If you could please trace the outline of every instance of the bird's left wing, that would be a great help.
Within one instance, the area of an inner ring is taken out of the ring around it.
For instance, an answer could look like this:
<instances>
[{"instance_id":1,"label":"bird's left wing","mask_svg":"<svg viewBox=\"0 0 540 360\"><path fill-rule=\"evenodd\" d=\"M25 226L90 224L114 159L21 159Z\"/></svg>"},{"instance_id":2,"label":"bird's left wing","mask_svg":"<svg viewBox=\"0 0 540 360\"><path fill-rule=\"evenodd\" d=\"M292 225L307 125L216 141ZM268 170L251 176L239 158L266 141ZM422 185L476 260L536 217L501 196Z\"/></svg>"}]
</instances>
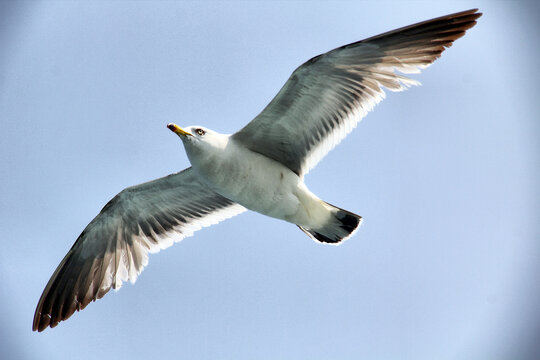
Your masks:
<instances>
[{"instance_id":1,"label":"bird's left wing","mask_svg":"<svg viewBox=\"0 0 540 360\"><path fill-rule=\"evenodd\" d=\"M118 289L124 281L134 282L148 262L148 254L166 248L203 227L214 224L245 211L244 207L218 194L202 183L194 171L189 168L181 172L125 189L111 200L84 230L51 277L39 301L33 320L33 330L43 331L47 326L53 327L90 303L104 296L111 288Z\"/></svg>"},{"instance_id":2,"label":"bird's left wing","mask_svg":"<svg viewBox=\"0 0 540 360\"><path fill-rule=\"evenodd\" d=\"M474 26L481 14L474 9L437 18L395 30L338 48L313 58L296 69L276 96L258 116L231 138L251 150L276 160L301 176L314 167L321 158L344 138L356 125L384 96L383 87L393 91L400 91L419 82L395 73L413 73L430 65L457 39L464 35L466 30Z\"/></svg>"}]
</instances>

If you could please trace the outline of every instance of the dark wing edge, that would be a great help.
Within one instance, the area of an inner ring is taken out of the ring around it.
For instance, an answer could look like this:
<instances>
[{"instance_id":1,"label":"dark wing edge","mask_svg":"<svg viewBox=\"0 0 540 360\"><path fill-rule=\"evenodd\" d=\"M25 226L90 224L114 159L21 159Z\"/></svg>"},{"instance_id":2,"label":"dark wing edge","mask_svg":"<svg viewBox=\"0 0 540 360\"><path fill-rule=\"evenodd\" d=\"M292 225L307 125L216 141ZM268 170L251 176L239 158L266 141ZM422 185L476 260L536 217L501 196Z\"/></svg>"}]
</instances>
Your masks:
<instances>
[{"instance_id":1,"label":"dark wing edge","mask_svg":"<svg viewBox=\"0 0 540 360\"><path fill-rule=\"evenodd\" d=\"M193 170L189 169L146 183L125 189L111 200L83 231L55 271L46 286L41 296L34 315L33 330L41 332L49 326L54 327L60 322L70 317L74 312L84 309L89 303L101 298L112 288L118 290L124 281L134 282L148 262L148 253L154 253L166 248L204 227L212 225L245 211L244 207L216 193L201 182Z\"/></svg>"},{"instance_id":2,"label":"dark wing edge","mask_svg":"<svg viewBox=\"0 0 540 360\"><path fill-rule=\"evenodd\" d=\"M259 115L233 136L234 140L255 151L282 163L300 176L304 175L349 133L357 124L385 95L383 88L393 91L401 91L413 85L419 85L417 81L396 73L416 73L430 65L441 56L442 52L465 34L482 14L475 8L414 24L343 46L311 59L296 69L276 96Z\"/></svg>"}]
</instances>

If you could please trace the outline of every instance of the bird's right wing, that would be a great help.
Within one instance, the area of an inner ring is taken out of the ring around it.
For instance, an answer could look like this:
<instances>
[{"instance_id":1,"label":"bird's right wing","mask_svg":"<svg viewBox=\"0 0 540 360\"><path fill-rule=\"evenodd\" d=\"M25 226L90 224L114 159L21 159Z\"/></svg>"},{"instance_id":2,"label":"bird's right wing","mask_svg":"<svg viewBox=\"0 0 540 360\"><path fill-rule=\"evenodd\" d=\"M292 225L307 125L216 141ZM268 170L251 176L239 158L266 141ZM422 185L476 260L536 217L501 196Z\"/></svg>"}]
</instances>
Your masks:
<instances>
[{"instance_id":1,"label":"bird's right wing","mask_svg":"<svg viewBox=\"0 0 540 360\"><path fill-rule=\"evenodd\" d=\"M188 169L150 182L127 188L112 199L84 230L51 277L40 299L34 316L33 330L43 331L47 326L53 327L90 303L104 296L111 288L118 289L124 281L134 282L148 262L148 254L166 248L203 227L214 224L245 211L244 207L216 193L203 183L192 169Z\"/></svg>"},{"instance_id":2,"label":"bird's right wing","mask_svg":"<svg viewBox=\"0 0 540 360\"><path fill-rule=\"evenodd\" d=\"M296 69L276 96L259 115L243 128L232 136L234 140L251 150L278 161L300 176L305 175L325 155L347 135L357 124L384 96L383 88L393 91L400 91L419 82L396 73L414 73L430 65L457 39L463 36L466 30L474 26L481 14L474 9L422 22L343 46L311 59Z\"/></svg>"}]
</instances>

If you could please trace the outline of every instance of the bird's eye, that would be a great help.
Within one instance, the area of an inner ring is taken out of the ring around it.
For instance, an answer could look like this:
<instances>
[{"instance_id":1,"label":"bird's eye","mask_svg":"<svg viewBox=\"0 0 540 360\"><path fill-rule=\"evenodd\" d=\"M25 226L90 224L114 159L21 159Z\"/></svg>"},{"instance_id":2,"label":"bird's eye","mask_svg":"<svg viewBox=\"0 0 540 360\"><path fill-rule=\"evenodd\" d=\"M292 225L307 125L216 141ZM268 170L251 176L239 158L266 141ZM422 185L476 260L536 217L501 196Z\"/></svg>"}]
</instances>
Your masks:
<instances>
[{"instance_id":1,"label":"bird's eye","mask_svg":"<svg viewBox=\"0 0 540 360\"><path fill-rule=\"evenodd\" d=\"M205 135L206 132L204 130L200 128L199 128L195 130L196 133L201 136Z\"/></svg>"}]
</instances>

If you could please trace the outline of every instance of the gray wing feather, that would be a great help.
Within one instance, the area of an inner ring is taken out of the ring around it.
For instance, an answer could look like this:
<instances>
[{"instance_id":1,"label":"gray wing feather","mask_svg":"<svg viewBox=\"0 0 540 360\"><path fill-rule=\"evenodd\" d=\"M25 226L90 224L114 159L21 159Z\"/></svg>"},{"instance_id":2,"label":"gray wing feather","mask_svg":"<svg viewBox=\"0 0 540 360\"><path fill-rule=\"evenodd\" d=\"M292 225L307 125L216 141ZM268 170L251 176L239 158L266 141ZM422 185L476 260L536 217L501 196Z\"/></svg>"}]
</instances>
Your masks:
<instances>
[{"instance_id":1,"label":"gray wing feather","mask_svg":"<svg viewBox=\"0 0 540 360\"><path fill-rule=\"evenodd\" d=\"M394 72L414 73L430 65L457 39L463 36L466 30L474 26L480 14L475 9L445 16L395 30L338 48L311 59L295 70L278 94L260 114L240 131L233 135L233 139L250 149L280 162L302 177L329 151L342 140L373 107L384 98L383 86L392 91L399 91L420 83Z\"/></svg>"},{"instance_id":2,"label":"gray wing feather","mask_svg":"<svg viewBox=\"0 0 540 360\"><path fill-rule=\"evenodd\" d=\"M83 231L50 279L40 299L34 317L33 330L43 331L47 326L53 327L90 303L104 296L111 288L119 289L124 281L134 282L148 262L148 253L157 252L190 235L202 227L211 225L245 211L245 208L216 193L201 182L190 167L181 172L125 189L111 200Z\"/></svg>"}]
</instances>

